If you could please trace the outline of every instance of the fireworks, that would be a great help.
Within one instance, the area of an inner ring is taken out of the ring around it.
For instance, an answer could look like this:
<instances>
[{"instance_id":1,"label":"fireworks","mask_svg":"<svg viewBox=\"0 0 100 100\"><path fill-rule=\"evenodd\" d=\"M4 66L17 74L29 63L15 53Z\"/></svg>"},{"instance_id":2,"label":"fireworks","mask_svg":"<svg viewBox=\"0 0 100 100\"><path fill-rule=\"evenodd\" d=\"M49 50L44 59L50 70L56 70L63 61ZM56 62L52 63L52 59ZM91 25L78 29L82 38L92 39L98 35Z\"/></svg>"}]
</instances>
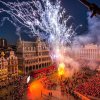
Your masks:
<instances>
[{"instance_id":1,"label":"fireworks","mask_svg":"<svg viewBox=\"0 0 100 100\"><path fill-rule=\"evenodd\" d=\"M0 0L0 4L1 3L5 6L4 8L0 8L0 13L5 13L10 17L4 17L2 21L2 22L6 20L5 19L9 20L12 24L18 28L22 29L23 27L27 28L30 33L34 36L38 36L42 39L48 40L47 41L52 51L50 54L53 59L57 57L60 53L61 52L57 53L56 54L56 50L60 50L65 47L66 43L71 43L71 37L75 35L75 31L73 29L72 25L68 26L67 25L68 21L70 20L71 16L66 15L66 14L65 10L61 7L61 2L58 0L55 1L57 2L50 2L50 0L35 0L24 2L7 2L7 3Z\"/></svg>"},{"instance_id":2,"label":"fireworks","mask_svg":"<svg viewBox=\"0 0 100 100\"><path fill-rule=\"evenodd\" d=\"M64 63L60 63L58 69L58 73L60 76L64 75L65 71L65 64Z\"/></svg>"}]
</instances>

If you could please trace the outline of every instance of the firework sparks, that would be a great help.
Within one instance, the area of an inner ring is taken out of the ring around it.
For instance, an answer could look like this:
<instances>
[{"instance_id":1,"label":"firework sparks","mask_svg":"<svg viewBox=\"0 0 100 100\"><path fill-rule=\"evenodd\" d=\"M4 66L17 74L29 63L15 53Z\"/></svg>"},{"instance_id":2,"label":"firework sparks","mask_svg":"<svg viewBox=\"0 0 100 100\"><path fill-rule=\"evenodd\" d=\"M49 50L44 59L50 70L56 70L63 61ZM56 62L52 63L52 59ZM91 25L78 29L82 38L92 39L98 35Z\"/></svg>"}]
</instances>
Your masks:
<instances>
[{"instance_id":1,"label":"firework sparks","mask_svg":"<svg viewBox=\"0 0 100 100\"><path fill-rule=\"evenodd\" d=\"M60 63L58 69L58 73L60 76L64 75L65 69L65 64L64 63Z\"/></svg>"},{"instance_id":2,"label":"firework sparks","mask_svg":"<svg viewBox=\"0 0 100 100\"><path fill-rule=\"evenodd\" d=\"M71 41L70 42L71 37L75 34L75 30L74 32L73 28L71 24L68 28L67 23L70 20L71 16L66 15L65 11L61 6L61 2L58 0L54 3L50 2L50 0L35 0L24 2L7 2L7 3L0 0L0 4L1 3L6 7L4 8L0 8L0 13L5 13L9 15L11 17L5 17L4 16L3 21L5 21L5 19L9 20L11 23L17 27L26 27L31 32L34 37L35 35L41 37L42 39L46 39L49 44L50 48L52 49L53 53L51 53L52 58L54 58L58 55L60 55L60 51L59 54L55 51L58 49L60 50L61 49L65 46L66 43L70 43ZM53 54L54 53L56 54Z\"/></svg>"}]
</instances>

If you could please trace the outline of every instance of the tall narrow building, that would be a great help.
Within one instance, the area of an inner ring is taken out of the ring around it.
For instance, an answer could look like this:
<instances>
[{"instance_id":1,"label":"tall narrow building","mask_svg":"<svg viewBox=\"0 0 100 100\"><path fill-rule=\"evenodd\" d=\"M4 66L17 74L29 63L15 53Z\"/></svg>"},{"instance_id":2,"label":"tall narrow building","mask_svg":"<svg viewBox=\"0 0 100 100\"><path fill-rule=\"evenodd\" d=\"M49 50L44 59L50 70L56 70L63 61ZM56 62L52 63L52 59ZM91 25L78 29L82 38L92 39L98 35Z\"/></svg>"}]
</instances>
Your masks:
<instances>
[{"instance_id":1,"label":"tall narrow building","mask_svg":"<svg viewBox=\"0 0 100 100\"><path fill-rule=\"evenodd\" d=\"M7 40L2 38L0 38L0 48L7 48Z\"/></svg>"},{"instance_id":2,"label":"tall narrow building","mask_svg":"<svg viewBox=\"0 0 100 100\"><path fill-rule=\"evenodd\" d=\"M1 53L0 57L1 55L0 60L0 86L3 86L7 84L7 80L8 76L7 78L8 74L8 63L4 56L5 56L4 52L1 52Z\"/></svg>"},{"instance_id":3,"label":"tall narrow building","mask_svg":"<svg viewBox=\"0 0 100 100\"><path fill-rule=\"evenodd\" d=\"M14 51L10 51L9 54L8 59L7 57L8 65L8 77L12 78L10 79L13 80L11 79L16 79L16 78L18 75L18 61L17 57L14 53Z\"/></svg>"}]
</instances>

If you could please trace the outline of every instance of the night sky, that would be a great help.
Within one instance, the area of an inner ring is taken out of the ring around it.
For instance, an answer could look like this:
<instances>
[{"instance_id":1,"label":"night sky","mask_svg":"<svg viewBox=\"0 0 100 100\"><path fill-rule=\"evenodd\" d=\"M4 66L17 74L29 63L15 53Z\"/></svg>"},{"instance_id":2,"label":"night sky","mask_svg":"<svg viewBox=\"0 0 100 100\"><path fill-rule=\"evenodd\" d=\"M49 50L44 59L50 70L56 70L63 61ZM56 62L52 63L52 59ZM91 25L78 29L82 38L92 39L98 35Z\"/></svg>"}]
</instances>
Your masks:
<instances>
[{"instance_id":1,"label":"night sky","mask_svg":"<svg viewBox=\"0 0 100 100\"><path fill-rule=\"evenodd\" d=\"M81 24L84 26L82 27L77 31L78 35L81 35L85 33L85 31L89 30L88 29L87 16L88 9L84 6L84 5L79 2L79 0L62 0L62 5L71 16L73 16L73 22L76 26ZM15 44L17 39L18 39L18 36L16 35L16 31L15 27L9 22L7 20L1 28L0 26L0 37L6 38L9 43L11 44ZM87 0L90 2L96 3L99 7L100 5L100 0ZM23 38L26 39L28 38L27 34L23 34ZM15 1L13 0L2 0L5 1ZM0 20L1 20L2 16L1 14L0 16ZM24 1L26 0L22 0Z\"/></svg>"}]
</instances>

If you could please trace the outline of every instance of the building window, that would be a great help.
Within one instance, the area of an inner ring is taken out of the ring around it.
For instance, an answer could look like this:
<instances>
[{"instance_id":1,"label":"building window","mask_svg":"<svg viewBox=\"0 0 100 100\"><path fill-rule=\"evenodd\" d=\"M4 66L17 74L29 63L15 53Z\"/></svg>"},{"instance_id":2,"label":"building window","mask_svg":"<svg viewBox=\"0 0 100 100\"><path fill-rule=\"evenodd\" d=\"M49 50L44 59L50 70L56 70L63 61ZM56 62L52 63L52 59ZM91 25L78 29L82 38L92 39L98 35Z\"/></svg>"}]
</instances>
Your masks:
<instances>
[{"instance_id":1,"label":"building window","mask_svg":"<svg viewBox=\"0 0 100 100\"><path fill-rule=\"evenodd\" d=\"M32 71L32 67L30 65L29 70L30 71Z\"/></svg>"},{"instance_id":2,"label":"building window","mask_svg":"<svg viewBox=\"0 0 100 100\"><path fill-rule=\"evenodd\" d=\"M39 66L39 70L41 67L41 63Z\"/></svg>"},{"instance_id":3,"label":"building window","mask_svg":"<svg viewBox=\"0 0 100 100\"><path fill-rule=\"evenodd\" d=\"M26 72L28 72L28 67L26 67Z\"/></svg>"},{"instance_id":4,"label":"building window","mask_svg":"<svg viewBox=\"0 0 100 100\"><path fill-rule=\"evenodd\" d=\"M38 69L38 65L36 65L36 69Z\"/></svg>"},{"instance_id":5,"label":"building window","mask_svg":"<svg viewBox=\"0 0 100 100\"><path fill-rule=\"evenodd\" d=\"M39 58L39 63L41 60L41 58Z\"/></svg>"},{"instance_id":6,"label":"building window","mask_svg":"<svg viewBox=\"0 0 100 100\"><path fill-rule=\"evenodd\" d=\"M33 66L33 71L35 68L35 66Z\"/></svg>"}]
</instances>

